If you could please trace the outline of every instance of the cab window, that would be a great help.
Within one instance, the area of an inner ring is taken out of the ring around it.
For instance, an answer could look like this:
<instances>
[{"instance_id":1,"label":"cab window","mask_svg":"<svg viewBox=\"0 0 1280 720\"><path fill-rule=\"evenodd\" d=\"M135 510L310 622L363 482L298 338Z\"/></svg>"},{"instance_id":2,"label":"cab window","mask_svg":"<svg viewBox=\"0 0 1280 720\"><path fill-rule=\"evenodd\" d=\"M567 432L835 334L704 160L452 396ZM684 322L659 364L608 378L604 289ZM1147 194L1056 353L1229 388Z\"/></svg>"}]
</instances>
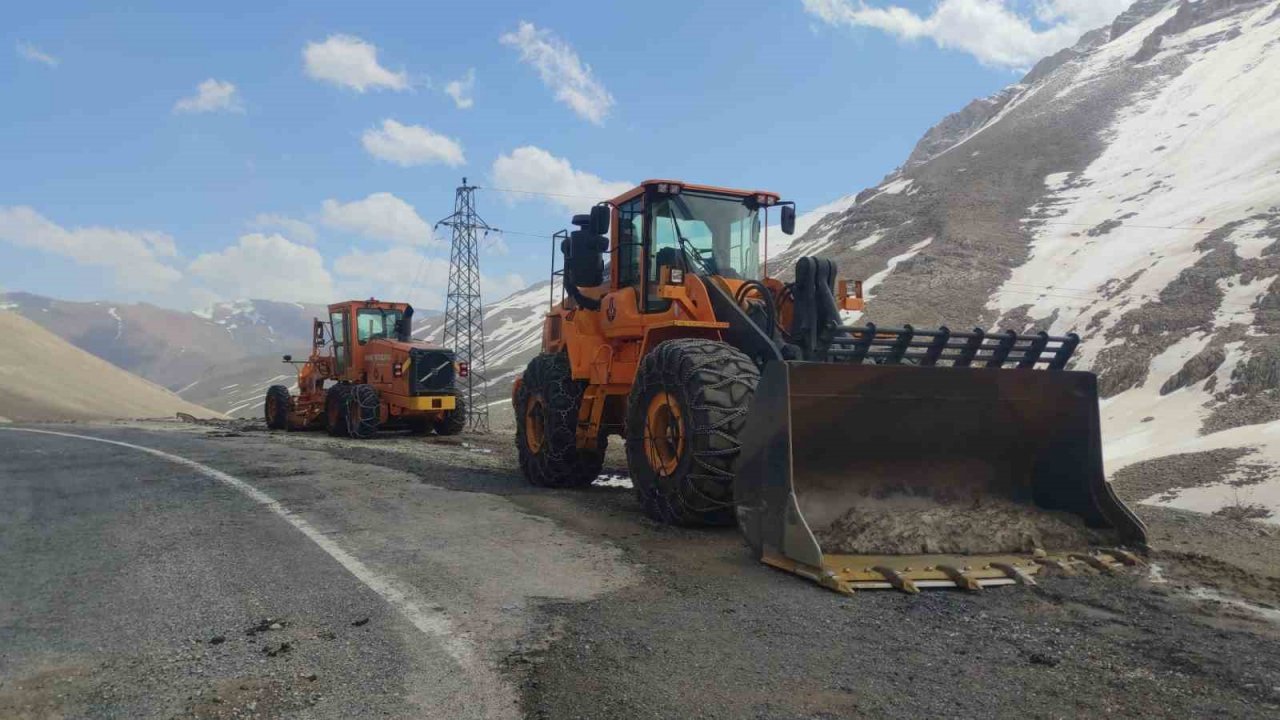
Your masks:
<instances>
[{"instance_id":1,"label":"cab window","mask_svg":"<svg viewBox=\"0 0 1280 720\"><path fill-rule=\"evenodd\" d=\"M344 312L333 312L331 316L331 330L334 347L335 366L338 372L344 371L347 366L347 332Z\"/></svg>"},{"instance_id":2,"label":"cab window","mask_svg":"<svg viewBox=\"0 0 1280 720\"><path fill-rule=\"evenodd\" d=\"M399 311L372 309L362 309L357 312L357 342L362 345L366 343L371 339L393 337L401 316Z\"/></svg>"},{"instance_id":3,"label":"cab window","mask_svg":"<svg viewBox=\"0 0 1280 720\"><path fill-rule=\"evenodd\" d=\"M635 286L640 284L640 262L643 218L641 197L618 206L618 243L619 287Z\"/></svg>"}]
</instances>

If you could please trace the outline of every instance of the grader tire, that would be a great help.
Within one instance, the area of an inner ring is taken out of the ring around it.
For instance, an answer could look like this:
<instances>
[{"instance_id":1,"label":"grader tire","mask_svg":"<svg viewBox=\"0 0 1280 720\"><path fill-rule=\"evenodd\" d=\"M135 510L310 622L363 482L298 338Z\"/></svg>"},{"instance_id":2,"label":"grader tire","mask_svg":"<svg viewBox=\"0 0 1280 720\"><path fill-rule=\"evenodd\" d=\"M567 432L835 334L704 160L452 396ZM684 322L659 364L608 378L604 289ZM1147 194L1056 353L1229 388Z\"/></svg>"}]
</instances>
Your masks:
<instances>
[{"instance_id":1,"label":"grader tire","mask_svg":"<svg viewBox=\"0 0 1280 720\"><path fill-rule=\"evenodd\" d=\"M661 343L643 359L630 395L626 423L626 446L629 470L638 499L647 516L664 523L681 526L734 524L733 489L736 461L741 449L739 436L745 424L760 373L755 365L745 354L719 340L679 339Z\"/></svg>"},{"instance_id":2,"label":"grader tire","mask_svg":"<svg viewBox=\"0 0 1280 720\"><path fill-rule=\"evenodd\" d=\"M573 380L567 356L560 354L542 354L532 359L527 367L516 400L516 442L520 468L529 483L536 486L558 488L583 487L590 484L599 476L603 463L607 440L599 437L596 448L578 448L576 442L578 417L586 382Z\"/></svg>"},{"instance_id":3,"label":"grader tire","mask_svg":"<svg viewBox=\"0 0 1280 720\"><path fill-rule=\"evenodd\" d=\"M455 409L445 412L439 420L434 421L433 426L437 435L444 436L458 435L465 430L467 423L467 407L465 401L461 396L455 395Z\"/></svg>"},{"instance_id":4,"label":"grader tire","mask_svg":"<svg viewBox=\"0 0 1280 720\"><path fill-rule=\"evenodd\" d=\"M350 390L346 397L346 418L349 436L358 439L365 439L373 437L377 433L380 417L380 401L377 391L371 385L363 384L351 385Z\"/></svg>"},{"instance_id":5,"label":"grader tire","mask_svg":"<svg viewBox=\"0 0 1280 720\"><path fill-rule=\"evenodd\" d=\"M325 410L325 428L329 435L336 437L347 437L349 433L346 415L347 399L351 385L339 384L331 387L326 391Z\"/></svg>"},{"instance_id":6,"label":"grader tire","mask_svg":"<svg viewBox=\"0 0 1280 720\"><path fill-rule=\"evenodd\" d=\"M273 385L267 391L264 403L264 414L268 429L275 430L289 430L289 417L292 407L292 398L287 387L280 385Z\"/></svg>"}]
</instances>

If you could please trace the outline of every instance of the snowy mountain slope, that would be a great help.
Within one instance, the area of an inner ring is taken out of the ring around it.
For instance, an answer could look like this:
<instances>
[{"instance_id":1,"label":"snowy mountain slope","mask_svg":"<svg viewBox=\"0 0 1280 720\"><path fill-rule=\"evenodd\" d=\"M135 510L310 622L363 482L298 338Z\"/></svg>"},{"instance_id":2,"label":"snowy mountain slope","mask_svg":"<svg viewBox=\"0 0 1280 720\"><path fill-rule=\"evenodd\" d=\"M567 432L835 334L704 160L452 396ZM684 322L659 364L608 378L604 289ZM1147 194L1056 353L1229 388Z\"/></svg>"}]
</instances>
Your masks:
<instances>
[{"instance_id":1,"label":"snowy mountain slope","mask_svg":"<svg viewBox=\"0 0 1280 720\"><path fill-rule=\"evenodd\" d=\"M788 264L801 254L820 253L838 260L843 276L867 279L868 319L883 324L1037 327L1080 333L1085 340L1075 366L1100 375L1108 467L1120 482L1159 470L1168 489L1179 472L1203 473L1205 452L1238 450L1192 487L1140 499L1210 512L1248 507L1280 523L1280 391L1280 129L1280 2L1153 2L1143 0L1103 31L1089 33L1073 48L1043 62L1019 83L931 129L906 165L877 188L860 193L853 208L823 220L778 259Z\"/></svg>"}]
</instances>

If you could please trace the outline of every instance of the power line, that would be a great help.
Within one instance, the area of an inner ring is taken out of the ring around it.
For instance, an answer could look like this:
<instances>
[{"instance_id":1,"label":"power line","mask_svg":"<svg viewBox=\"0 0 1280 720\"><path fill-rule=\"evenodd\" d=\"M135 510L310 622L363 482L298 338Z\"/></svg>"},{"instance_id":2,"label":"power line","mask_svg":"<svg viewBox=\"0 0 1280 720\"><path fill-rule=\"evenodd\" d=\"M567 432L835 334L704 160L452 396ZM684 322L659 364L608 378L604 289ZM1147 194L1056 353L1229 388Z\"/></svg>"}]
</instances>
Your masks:
<instances>
[{"instance_id":1,"label":"power line","mask_svg":"<svg viewBox=\"0 0 1280 720\"><path fill-rule=\"evenodd\" d=\"M579 199L583 199L595 202L599 202L599 198L595 197L572 194L507 188L487 187L478 188L499 192L533 195L551 197L555 197Z\"/></svg>"}]
</instances>

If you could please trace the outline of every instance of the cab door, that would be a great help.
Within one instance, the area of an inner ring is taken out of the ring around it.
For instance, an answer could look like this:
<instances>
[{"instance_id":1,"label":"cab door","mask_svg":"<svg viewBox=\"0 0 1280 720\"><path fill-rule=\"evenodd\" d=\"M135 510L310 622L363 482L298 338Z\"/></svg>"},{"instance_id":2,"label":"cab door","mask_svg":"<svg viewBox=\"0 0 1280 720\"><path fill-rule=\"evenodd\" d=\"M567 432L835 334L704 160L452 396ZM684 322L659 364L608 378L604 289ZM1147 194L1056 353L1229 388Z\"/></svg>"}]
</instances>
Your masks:
<instances>
[{"instance_id":1,"label":"cab door","mask_svg":"<svg viewBox=\"0 0 1280 720\"><path fill-rule=\"evenodd\" d=\"M618 206L613 229L613 289L602 298L601 310L602 314L601 323L606 336L612 339L640 338L643 334L640 301L644 268L644 203L642 194Z\"/></svg>"}]
</instances>

